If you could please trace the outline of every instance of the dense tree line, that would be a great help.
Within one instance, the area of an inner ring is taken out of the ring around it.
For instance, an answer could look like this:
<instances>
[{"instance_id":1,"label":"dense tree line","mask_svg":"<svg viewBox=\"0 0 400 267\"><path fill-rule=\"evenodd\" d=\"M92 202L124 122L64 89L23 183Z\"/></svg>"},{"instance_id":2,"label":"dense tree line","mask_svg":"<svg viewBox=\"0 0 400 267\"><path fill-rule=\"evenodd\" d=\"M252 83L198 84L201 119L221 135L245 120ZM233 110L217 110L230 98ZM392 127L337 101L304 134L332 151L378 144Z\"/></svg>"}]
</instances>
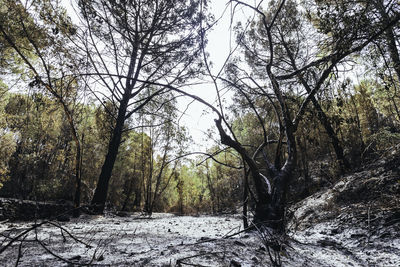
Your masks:
<instances>
[{"instance_id":1,"label":"dense tree line","mask_svg":"<svg viewBox=\"0 0 400 267\"><path fill-rule=\"evenodd\" d=\"M219 212L236 209L237 201L236 194L240 187L240 173L208 161L204 166L196 167L194 159L183 162L173 160L188 144L184 129L175 129L170 123L146 132L143 127L125 133L115 165L108 196L108 203L115 209L125 211L172 211L181 213L208 212ZM74 174L74 159L75 143L61 107L49 97L37 92L30 94L5 93L0 104L1 124L1 141L0 145L2 158L1 173L1 196L42 201L51 200L73 200L75 191ZM82 152L81 174L82 180L82 201L88 204L93 196L102 161L107 150L107 141L110 137L108 116L103 108L95 105L83 105L79 108L82 119L76 122L85 137L81 140ZM221 161L229 160L221 157Z\"/></svg>"}]
</instances>

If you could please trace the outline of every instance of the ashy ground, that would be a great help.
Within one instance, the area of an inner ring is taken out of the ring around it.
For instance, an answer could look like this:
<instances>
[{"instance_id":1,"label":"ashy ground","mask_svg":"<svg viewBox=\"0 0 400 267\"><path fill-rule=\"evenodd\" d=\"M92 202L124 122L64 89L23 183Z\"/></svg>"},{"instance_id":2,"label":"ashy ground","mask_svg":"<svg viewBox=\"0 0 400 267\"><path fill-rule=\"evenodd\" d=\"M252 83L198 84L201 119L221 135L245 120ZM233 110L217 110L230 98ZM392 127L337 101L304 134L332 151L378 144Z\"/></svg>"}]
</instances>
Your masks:
<instances>
[{"instance_id":1,"label":"ashy ground","mask_svg":"<svg viewBox=\"0 0 400 267\"><path fill-rule=\"evenodd\" d=\"M30 231L25 235L20 235L32 228L33 223L3 223L0 227L2 249L10 242L11 238L21 237L0 254L0 266L77 266L81 265L104 266L272 266L268 252L263 242L262 236L257 232L234 234L244 230L239 216L177 216L170 214L155 214L150 218L135 214L124 217L119 217L111 214L107 216L94 216L84 215L68 222L46 223ZM279 253L284 266L400 266L400 238L385 237L381 240L377 237L367 237L361 229L351 229L337 230L338 226L333 223L322 223L288 235L284 252Z\"/></svg>"},{"instance_id":2,"label":"ashy ground","mask_svg":"<svg viewBox=\"0 0 400 267\"><path fill-rule=\"evenodd\" d=\"M132 214L126 217L110 216L93 216L85 215L59 225L45 224L31 231L14 243L1 254L0 266L15 266L18 259L18 266L66 266L74 264L91 264L97 266L165 266L189 263L193 263L206 266L228 266L232 264L240 264L244 266L260 266L267 264L265 250L255 235L243 233L229 238L223 238L242 230L240 219L234 216L215 217L205 216L198 217L188 216L177 216L170 214L155 214L150 218L136 214ZM6 245L10 240L7 236L11 238L32 227L32 223L3 223L0 228L3 236L2 246Z\"/></svg>"}]
</instances>

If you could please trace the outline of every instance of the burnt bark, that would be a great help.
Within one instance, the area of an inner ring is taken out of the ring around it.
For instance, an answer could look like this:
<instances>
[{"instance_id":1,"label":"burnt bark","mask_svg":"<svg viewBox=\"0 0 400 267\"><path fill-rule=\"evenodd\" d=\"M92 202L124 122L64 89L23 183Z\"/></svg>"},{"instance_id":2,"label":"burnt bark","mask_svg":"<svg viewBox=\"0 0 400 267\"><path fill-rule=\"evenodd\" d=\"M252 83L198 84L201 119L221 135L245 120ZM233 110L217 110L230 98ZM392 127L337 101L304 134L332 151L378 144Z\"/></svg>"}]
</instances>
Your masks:
<instances>
[{"instance_id":1,"label":"burnt bark","mask_svg":"<svg viewBox=\"0 0 400 267\"><path fill-rule=\"evenodd\" d=\"M295 166L296 157L296 153L294 137L292 130L294 126L288 124L289 130L287 134L288 154L289 156L284 166L279 171L277 170L271 171L274 173L272 191L270 192L264 177L262 175L255 161L247 153L240 143L232 139L223 129L221 123L221 118L215 121L215 122L220 134L221 140L222 143L233 148L238 152L249 167L249 173L251 173L255 187L257 196L254 219L253 223L256 225L264 225L280 231L284 229L284 217L286 201L286 195L292 172Z\"/></svg>"},{"instance_id":2,"label":"burnt bark","mask_svg":"<svg viewBox=\"0 0 400 267\"><path fill-rule=\"evenodd\" d=\"M308 94L310 94L311 96L311 101L317 113L317 117L323 126L330 139L336 155L338 161L341 168L341 172L344 173L345 171L350 169L350 164L344 155L344 152L339 140L330 122L328 117L322 108L315 96L311 94L313 90L301 73L298 73L297 76L303 86ZM294 70L298 71L297 65L292 53L287 44L285 40L283 35L281 35L282 42L284 46L292 65Z\"/></svg>"},{"instance_id":3,"label":"burnt bark","mask_svg":"<svg viewBox=\"0 0 400 267\"><path fill-rule=\"evenodd\" d=\"M109 181L111 177L113 168L117 157L119 148L121 141L122 134L125 121L125 117L129 98L125 97L124 101L121 101L115 126L113 130L112 136L108 146L108 151L104 162L102 168L95 191L93 198L91 203L93 212L101 214L104 210L109 186Z\"/></svg>"},{"instance_id":4,"label":"burnt bark","mask_svg":"<svg viewBox=\"0 0 400 267\"><path fill-rule=\"evenodd\" d=\"M396 38L392 28L395 26L390 26L385 30L385 34L384 36L386 40L386 45L390 55L393 65L393 67L397 75L399 80L400 80L400 58L398 49L396 43ZM381 17L382 21L385 25L390 25L391 20L388 14L385 10L384 6L383 1L379 0L374 0L373 3L377 9Z\"/></svg>"},{"instance_id":5,"label":"burnt bark","mask_svg":"<svg viewBox=\"0 0 400 267\"><path fill-rule=\"evenodd\" d=\"M245 229L248 228L249 224L248 223L248 200L249 192L248 177L248 173L245 164L242 165L244 165L243 184L244 182L243 191L243 207L242 214L243 224Z\"/></svg>"}]
</instances>

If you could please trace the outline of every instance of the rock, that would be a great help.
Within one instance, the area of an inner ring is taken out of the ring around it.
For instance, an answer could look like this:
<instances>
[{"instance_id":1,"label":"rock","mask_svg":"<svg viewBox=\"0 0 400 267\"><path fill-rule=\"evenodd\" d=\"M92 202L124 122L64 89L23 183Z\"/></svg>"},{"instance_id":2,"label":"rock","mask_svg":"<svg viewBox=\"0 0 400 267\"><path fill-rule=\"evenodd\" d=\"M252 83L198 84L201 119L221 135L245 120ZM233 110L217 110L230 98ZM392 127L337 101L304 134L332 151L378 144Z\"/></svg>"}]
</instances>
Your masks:
<instances>
[{"instance_id":1,"label":"rock","mask_svg":"<svg viewBox=\"0 0 400 267\"><path fill-rule=\"evenodd\" d=\"M69 260L74 261L78 261L82 258L80 257L82 256L78 255L76 256L75 256L69 259Z\"/></svg>"},{"instance_id":2,"label":"rock","mask_svg":"<svg viewBox=\"0 0 400 267\"><path fill-rule=\"evenodd\" d=\"M393 225L397 223L400 223L400 210L398 211L397 211L388 216L385 220L385 221L384 225L387 226Z\"/></svg>"},{"instance_id":3,"label":"rock","mask_svg":"<svg viewBox=\"0 0 400 267\"><path fill-rule=\"evenodd\" d=\"M358 239L366 236L366 234L364 233L354 233L356 234L351 234L351 236L349 237L356 239Z\"/></svg>"},{"instance_id":4,"label":"rock","mask_svg":"<svg viewBox=\"0 0 400 267\"><path fill-rule=\"evenodd\" d=\"M340 232L339 228L333 228L335 229L331 229L330 235L335 235L340 233L341 231Z\"/></svg>"},{"instance_id":5,"label":"rock","mask_svg":"<svg viewBox=\"0 0 400 267\"><path fill-rule=\"evenodd\" d=\"M117 216L122 217L129 217L130 215L126 212L122 211L118 211L116 214Z\"/></svg>"},{"instance_id":6,"label":"rock","mask_svg":"<svg viewBox=\"0 0 400 267\"><path fill-rule=\"evenodd\" d=\"M317 243L323 247L331 246L332 247L336 247L338 245L335 241L328 239L321 239L323 240L318 240Z\"/></svg>"}]
</instances>

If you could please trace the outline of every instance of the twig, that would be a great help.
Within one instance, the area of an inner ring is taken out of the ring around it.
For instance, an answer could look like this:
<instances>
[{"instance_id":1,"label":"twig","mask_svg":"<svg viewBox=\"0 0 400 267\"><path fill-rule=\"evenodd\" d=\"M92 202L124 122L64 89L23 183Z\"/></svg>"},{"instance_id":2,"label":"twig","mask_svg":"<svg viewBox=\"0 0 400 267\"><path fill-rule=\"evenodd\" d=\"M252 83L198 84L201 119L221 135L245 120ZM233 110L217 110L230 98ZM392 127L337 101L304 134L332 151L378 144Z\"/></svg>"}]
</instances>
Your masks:
<instances>
[{"instance_id":1,"label":"twig","mask_svg":"<svg viewBox=\"0 0 400 267\"><path fill-rule=\"evenodd\" d=\"M94 259L93 257L90 262L86 263L84 263L74 262L66 259L56 254L48 248L47 247L41 240L37 239L37 242L50 254L60 260L69 264L73 266L76 265L83 266L87 266L91 265Z\"/></svg>"},{"instance_id":2,"label":"twig","mask_svg":"<svg viewBox=\"0 0 400 267\"><path fill-rule=\"evenodd\" d=\"M18 254L17 259L15 265L15 267L17 267L21 258L22 258L22 245L24 241L27 236L28 235L25 235L20 242L18 250Z\"/></svg>"},{"instance_id":3,"label":"twig","mask_svg":"<svg viewBox=\"0 0 400 267\"><path fill-rule=\"evenodd\" d=\"M20 238L28 233L33 230L43 225L49 221L44 221L44 222L37 224L35 224L31 227L21 233L15 237L10 240L7 244L0 249L0 255L3 252L16 241Z\"/></svg>"},{"instance_id":4,"label":"twig","mask_svg":"<svg viewBox=\"0 0 400 267\"><path fill-rule=\"evenodd\" d=\"M92 248L92 246L80 240L71 234L67 229L60 225L56 223L49 221L48 224L55 226L61 229L62 233L63 231L65 232L75 241L84 245L88 248ZM64 235L63 236L64 238Z\"/></svg>"},{"instance_id":5,"label":"twig","mask_svg":"<svg viewBox=\"0 0 400 267\"><path fill-rule=\"evenodd\" d=\"M194 255L179 259L176 262L177 266L181 266L181 264L193 266L205 266L203 265L188 263L182 262L189 259L190 259L207 255L216 255L222 252L208 252L210 253L205 253Z\"/></svg>"}]
</instances>

